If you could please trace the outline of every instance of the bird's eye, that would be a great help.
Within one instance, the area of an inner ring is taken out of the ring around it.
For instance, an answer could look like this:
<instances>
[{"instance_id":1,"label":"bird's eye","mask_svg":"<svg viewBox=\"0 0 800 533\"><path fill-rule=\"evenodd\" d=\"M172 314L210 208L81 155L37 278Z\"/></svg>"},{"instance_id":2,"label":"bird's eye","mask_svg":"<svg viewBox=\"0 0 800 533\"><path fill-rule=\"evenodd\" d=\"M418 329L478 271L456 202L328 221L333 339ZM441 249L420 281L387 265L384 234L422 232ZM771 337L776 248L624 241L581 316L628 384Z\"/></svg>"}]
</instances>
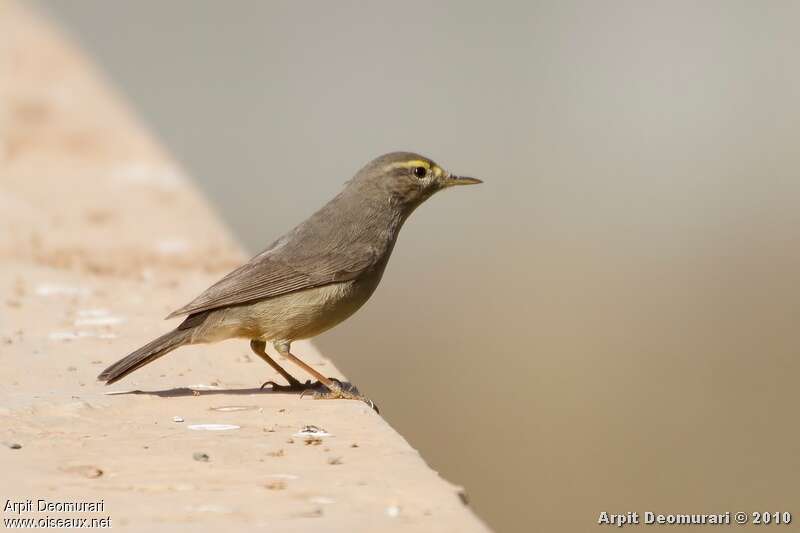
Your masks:
<instances>
[{"instance_id":1,"label":"bird's eye","mask_svg":"<svg viewBox=\"0 0 800 533\"><path fill-rule=\"evenodd\" d=\"M427 169L424 167L415 167L413 170L414 177L415 176L420 179L426 177L427 173Z\"/></svg>"}]
</instances>

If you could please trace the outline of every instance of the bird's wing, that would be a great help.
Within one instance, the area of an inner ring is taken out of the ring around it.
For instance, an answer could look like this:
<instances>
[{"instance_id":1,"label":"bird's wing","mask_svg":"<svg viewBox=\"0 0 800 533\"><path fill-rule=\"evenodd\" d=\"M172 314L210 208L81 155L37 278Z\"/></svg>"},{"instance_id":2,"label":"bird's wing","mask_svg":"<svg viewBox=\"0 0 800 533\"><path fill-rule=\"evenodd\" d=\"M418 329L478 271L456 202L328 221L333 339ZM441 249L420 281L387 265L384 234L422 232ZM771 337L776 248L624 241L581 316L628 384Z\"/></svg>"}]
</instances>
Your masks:
<instances>
[{"instance_id":1,"label":"bird's wing","mask_svg":"<svg viewBox=\"0 0 800 533\"><path fill-rule=\"evenodd\" d=\"M217 282L188 304L170 314L167 318L204 311L225 306L236 305L256 300L273 297L305 289L354 279L377 263L378 255L374 250L368 247L350 247L346 250L322 250L318 253L295 257L291 254L282 253L279 245L276 251L268 250L258 255Z\"/></svg>"}]
</instances>

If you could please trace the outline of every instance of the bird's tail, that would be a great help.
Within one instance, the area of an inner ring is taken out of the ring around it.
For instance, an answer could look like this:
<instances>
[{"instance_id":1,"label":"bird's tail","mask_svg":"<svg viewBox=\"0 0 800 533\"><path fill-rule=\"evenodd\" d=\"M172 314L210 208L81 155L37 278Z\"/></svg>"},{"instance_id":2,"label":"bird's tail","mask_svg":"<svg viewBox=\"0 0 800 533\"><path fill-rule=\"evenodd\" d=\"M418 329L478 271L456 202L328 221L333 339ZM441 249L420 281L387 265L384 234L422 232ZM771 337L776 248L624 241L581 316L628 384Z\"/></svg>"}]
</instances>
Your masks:
<instances>
[{"instance_id":1,"label":"bird's tail","mask_svg":"<svg viewBox=\"0 0 800 533\"><path fill-rule=\"evenodd\" d=\"M103 381L108 385L116 382L130 373L155 360L190 341L192 329L181 330L176 329L161 336L108 367L98 376L98 380Z\"/></svg>"}]
</instances>

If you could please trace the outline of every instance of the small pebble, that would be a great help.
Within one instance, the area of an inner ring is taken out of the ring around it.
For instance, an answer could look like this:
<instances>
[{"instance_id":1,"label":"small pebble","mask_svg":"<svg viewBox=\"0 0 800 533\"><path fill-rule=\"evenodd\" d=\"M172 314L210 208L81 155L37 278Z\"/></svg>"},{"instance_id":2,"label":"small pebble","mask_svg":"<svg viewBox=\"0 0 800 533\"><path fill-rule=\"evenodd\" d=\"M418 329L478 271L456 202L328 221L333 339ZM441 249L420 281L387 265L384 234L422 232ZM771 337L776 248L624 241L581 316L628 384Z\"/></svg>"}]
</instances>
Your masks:
<instances>
[{"instance_id":1,"label":"small pebble","mask_svg":"<svg viewBox=\"0 0 800 533\"><path fill-rule=\"evenodd\" d=\"M285 481L279 480L275 480L277 481L273 481L266 484L265 487L266 488L270 490L283 490L287 488L287 485Z\"/></svg>"},{"instance_id":2,"label":"small pebble","mask_svg":"<svg viewBox=\"0 0 800 533\"><path fill-rule=\"evenodd\" d=\"M4 443L8 448L16 450L17 449L21 449L22 447L22 445L18 443L13 442L11 443Z\"/></svg>"},{"instance_id":3,"label":"small pebble","mask_svg":"<svg viewBox=\"0 0 800 533\"><path fill-rule=\"evenodd\" d=\"M207 453L199 452L195 452L193 455L193 460L203 462L207 462L211 459L210 458Z\"/></svg>"},{"instance_id":4,"label":"small pebble","mask_svg":"<svg viewBox=\"0 0 800 533\"><path fill-rule=\"evenodd\" d=\"M172 419L172 421L176 423L180 423L184 422L184 418L179 416L174 416Z\"/></svg>"},{"instance_id":5,"label":"small pebble","mask_svg":"<svg viewBox=\"0 0 800 533\"><path fill-rule=\"evenodd\" d=\"M333 465L338 465L342 464L342 458L340 457L332 457L327 460L328 464Z\"/></svg>"},{"instance_id":6,"label":"small pebble","mask_svg":"<svg viewBox=\"0 0 800 533\"><path fill-rule=\"evenodd\" d=\"M293 435L296 437L306 436L321 437L327 437L332 435L326 431L326 430L314 425L306 425L298 432Z\"/></svg>"},{"instance_id":7,"label":"small pebble","mask_svg":"<svg viewBox=\"0 0 800 533\"><path fill-rule=\"evenodd\" d=\"M68 466L61 469L65 472L72 473L88 478L99 478L104 474L103 470L97 467L90 465L75 465L73 466Z\"/></svg>"}]
</instances>

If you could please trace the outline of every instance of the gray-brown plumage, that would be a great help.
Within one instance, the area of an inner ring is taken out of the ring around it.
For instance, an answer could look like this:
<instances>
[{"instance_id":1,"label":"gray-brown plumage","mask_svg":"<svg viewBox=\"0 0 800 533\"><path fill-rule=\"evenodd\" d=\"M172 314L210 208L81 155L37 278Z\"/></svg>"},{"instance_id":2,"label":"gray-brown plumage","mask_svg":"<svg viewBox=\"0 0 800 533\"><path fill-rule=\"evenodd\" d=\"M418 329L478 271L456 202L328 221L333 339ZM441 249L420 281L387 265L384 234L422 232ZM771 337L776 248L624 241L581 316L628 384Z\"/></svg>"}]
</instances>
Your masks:
<instances>
[{"instance_id":1,"label":"gray-brown plumage","mask_svg":"<svg viewBox=\"0 0 800 533\"><path fill-rule=\"evenodd\" d=\"M289 353L291 341L313 337L346 319L365 303L378 285L403 223L415 208L437 191L453 185L480 183L478 179L454 176L423 156L407 152L395 152L377 158L364 166L336 197L310 217L245 264L230 273L188 304L167 316L189 315L177 328L137 350L103 371L97 378L110 384L182 345L217 341L234 337L249 338L254 351L290 382L288 387L269 382L276 390L301 390L320 386L309 382L301 384L266 354L265 347L267 340L282 354L316 377L329 392L317 393L316 397L354 398L363 399L354 388L346 389L337 381L328 379Z\"/></svg>"}]
</instances>

